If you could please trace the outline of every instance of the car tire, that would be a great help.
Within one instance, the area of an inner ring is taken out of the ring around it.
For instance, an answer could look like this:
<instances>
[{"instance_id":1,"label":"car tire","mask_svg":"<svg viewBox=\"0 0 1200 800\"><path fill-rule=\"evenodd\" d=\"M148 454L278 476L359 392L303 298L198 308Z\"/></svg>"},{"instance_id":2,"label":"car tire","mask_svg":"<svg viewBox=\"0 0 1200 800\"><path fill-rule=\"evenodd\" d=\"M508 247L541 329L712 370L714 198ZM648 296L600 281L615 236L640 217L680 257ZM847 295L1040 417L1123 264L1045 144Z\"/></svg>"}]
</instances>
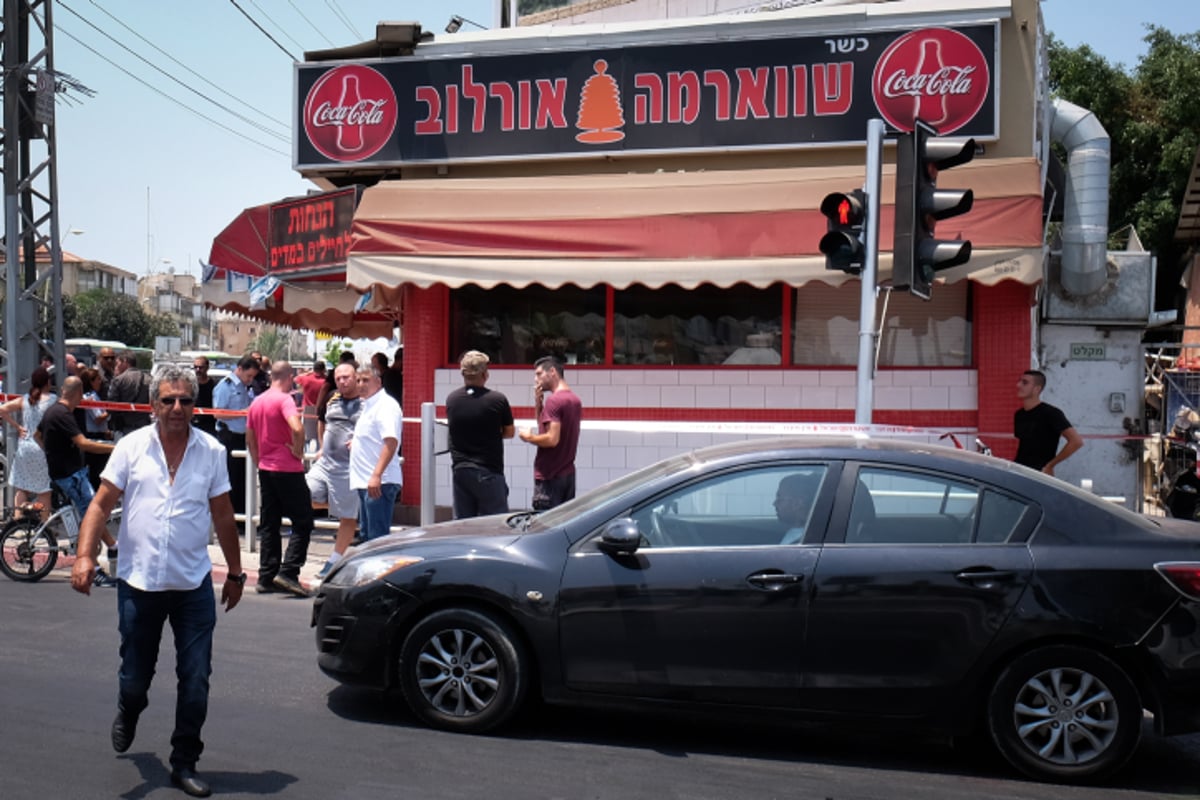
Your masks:
<instances>
[{"instance_id":1,"label":"car tire","mask_svg":"<svg viewBox=\"0 0 1200 800\"><path fill-rule=\"evenodd\" d=\"M1142 705L1136 686L1123 669L1108 657L1084 647L1061 645L1037 649L1015 659L1001 673L992 688L987 711L988 730L1000 754L1022 773L1037 779L1053 781L1087 781L1103 779L1121 767L1136 750L1142 729Z\"/></svg>"},{"instance_id":2,"label":"car tire","mask_svg":"<svg viewBox=\"0 0 1200 800\"><path fill-rule=\"evenodd\" d=\"M484 612L467 609L448 609L433 613L416 624L405 638L400 653L398 678L405 699L415 715L430 726L459 732L480 733L501 725L517 711L523 701L529 681L528 659L523 646L507 624Z\"/></svg>"}]
</instances>

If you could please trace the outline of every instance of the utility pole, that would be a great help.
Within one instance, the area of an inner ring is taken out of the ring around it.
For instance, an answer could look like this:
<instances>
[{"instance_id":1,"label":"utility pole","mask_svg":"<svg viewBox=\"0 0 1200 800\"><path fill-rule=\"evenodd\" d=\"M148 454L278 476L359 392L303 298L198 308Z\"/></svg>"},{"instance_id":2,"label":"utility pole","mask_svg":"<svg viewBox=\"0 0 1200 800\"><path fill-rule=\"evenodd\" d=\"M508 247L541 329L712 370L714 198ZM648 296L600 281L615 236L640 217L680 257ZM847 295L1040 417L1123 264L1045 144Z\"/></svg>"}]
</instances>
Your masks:
<instances>
[{"instance_id":1,"label":"utility pole","mask_svg":"<svg viewBox=\"0 0 1200 800\"><path fill-rule=\"evenodd\" d=\"M0 372L7 393L20 393L28 388L30 375L44 351L52 354L59 369L65 369L61 292L62 258L57 198L57 173L54 117L56 94L71 89L88 97L94 93L71 76L54 71L52 0L3 0L3 48L3 128L0 144L4 192L4 312L0 350ZM39 250L46 266L38 276ZM6 452L15 453L15 442L10 438Z\"/></svg>"}]
</instances>

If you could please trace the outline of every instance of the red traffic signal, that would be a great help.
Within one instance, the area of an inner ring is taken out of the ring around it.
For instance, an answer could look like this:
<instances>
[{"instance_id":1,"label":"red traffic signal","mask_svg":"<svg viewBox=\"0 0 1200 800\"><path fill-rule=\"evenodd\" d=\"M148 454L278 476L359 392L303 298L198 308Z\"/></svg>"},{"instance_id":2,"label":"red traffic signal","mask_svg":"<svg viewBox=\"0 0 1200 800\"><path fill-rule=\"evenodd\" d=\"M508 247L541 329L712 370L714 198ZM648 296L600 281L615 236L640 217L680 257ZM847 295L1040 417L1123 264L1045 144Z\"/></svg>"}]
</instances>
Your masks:
<instances>
[{"instance_id":1,"label":"red traffic signal","mask_svg":"<svg viewBox=\"0 0 1200 800\"><path fill-rule=\"evenodd\" d=\"M861 272L864 264L865 250L863 234L866 217L866 196L860 189L847 193L831 193L824 198L820 206L820 211L827 219L827 232L820 241L819 249L826 257L826 269L855 273Z\"/></svg>"}]
</instances>

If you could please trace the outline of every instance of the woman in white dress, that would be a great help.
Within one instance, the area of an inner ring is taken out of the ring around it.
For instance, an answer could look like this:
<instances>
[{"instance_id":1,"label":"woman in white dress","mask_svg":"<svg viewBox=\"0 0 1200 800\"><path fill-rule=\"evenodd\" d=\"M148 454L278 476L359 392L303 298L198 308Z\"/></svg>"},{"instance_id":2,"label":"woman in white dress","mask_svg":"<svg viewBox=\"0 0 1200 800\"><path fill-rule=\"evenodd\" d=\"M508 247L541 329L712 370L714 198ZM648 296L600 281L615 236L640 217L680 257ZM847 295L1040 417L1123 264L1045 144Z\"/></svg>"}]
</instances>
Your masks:
<instances>
[{"instance_id":1,"label":"woman in white dress","mask_svg":"<svg viewBox=\"0 0 1200 800\"><path fill-rule=\"evenodd\" d=\"M45 411L58 400L57 395L48 391L50 382L49 374L45 368L38 366L32 373L30 391L25 395L15 398L0 406L0 419L18 429L19 442L16 454L9 466L9 484L16 489L16 502L18 506L36 498L43 506L43 515L48 514L51 506L51 485L44 451L34 438L38 426ZM20 411L20 423L16 422L12 415Z\"/></svg>"}]
</instances>

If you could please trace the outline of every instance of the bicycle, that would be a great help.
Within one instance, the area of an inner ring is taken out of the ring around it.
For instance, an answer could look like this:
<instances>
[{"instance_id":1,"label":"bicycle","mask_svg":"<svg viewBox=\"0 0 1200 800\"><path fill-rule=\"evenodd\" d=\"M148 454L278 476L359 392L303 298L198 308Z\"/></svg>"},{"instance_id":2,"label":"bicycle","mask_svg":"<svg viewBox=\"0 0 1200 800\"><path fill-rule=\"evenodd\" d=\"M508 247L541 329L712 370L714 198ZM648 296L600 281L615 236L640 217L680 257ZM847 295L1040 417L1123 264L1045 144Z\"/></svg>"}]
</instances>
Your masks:
<instances>
[{"instance_id":1,"label":"bicycle","mask_svg":"<svg viewBox=\"0 0 1200 800\"><path fill-rule=\"evenodd\" d=\"M60 554L72 555L77 545L80 521L73 504L55 486L52 496L53 513L43 521L40 517L44 507L40 502L25 503L16 509L22 516L8 516L0 530L0 570L12 580L20 582L34 582L43 578L55 568ZM118 508L109 522L120 516Z\"/></svg>"}]
</instances>

